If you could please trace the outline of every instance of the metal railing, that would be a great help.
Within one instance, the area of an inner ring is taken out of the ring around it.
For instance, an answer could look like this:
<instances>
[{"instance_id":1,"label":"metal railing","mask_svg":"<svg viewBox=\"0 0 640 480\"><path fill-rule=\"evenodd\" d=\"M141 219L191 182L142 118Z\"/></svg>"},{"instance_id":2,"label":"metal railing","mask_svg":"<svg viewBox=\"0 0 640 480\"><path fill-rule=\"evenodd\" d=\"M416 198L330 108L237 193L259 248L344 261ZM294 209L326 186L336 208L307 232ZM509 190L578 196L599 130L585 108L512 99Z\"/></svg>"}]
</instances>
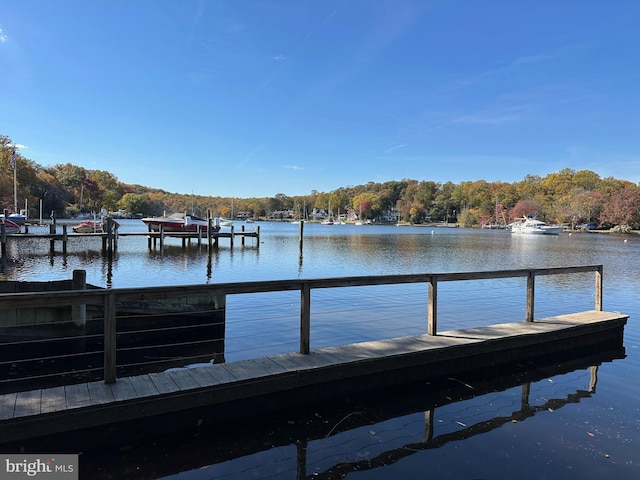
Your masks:
<instances>
[{"instance_id":1,"label":"metal railing","mask_svg":"<svg viewBox=\"0 0 640 480\"><path fill-rule=\"evenodd\" d=\"M589 265L584 266L470 272L361 276L329 278L260 281L216 284L134 288L100 289L29 293L0 294L0 310L34 309L34 305L50 308L61 307L71 307L71 311L77 311L87 305L99 306L103 310L104 380L107 384L115 382L117 369L116 341L118 333L116 326L118 306L125 302L136 302L165 301L178 298L208 297L214 299L223 316L227 295L273 292L296 291L300 292L299 335L299 351L304 354L310 353L311 331L311 292L318 289L384 285L415 284L426 283L427 307L426 330L429 335L437 335L438 305L438 285L445 282L526 277L526 309L524 321L534 322L535 279L540 276L572 274L595 272L595 310L602 310L603 265Z\"/></svg>"}]
</instances>

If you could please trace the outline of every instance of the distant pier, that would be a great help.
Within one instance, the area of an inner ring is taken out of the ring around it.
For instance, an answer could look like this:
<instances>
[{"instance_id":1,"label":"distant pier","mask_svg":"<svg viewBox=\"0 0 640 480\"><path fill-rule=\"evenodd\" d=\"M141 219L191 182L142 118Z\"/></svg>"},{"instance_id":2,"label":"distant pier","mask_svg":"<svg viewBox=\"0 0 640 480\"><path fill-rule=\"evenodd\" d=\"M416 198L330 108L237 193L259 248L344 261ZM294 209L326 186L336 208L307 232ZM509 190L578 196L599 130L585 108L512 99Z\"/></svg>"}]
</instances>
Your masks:
<instances>
[{"instance_id":1,"label":"distant pier","mask_svg":"<svg viewBox=\"0 0 640 480\"><path fill-rule=\"evenodd\" d=\"M8 240L17 241L29 239L40 239L49 240L49 252L52 254L56 252L56 245L60 245L62 254L67 254L68 245L76 239L87 238L99 238L101 242L101 251L106 256L111 254L118 248L118 241L120 237L143 236L148 238L148 248L163 248L166 238L181 238L183 248L193 241L199 245L206 243L209 248L214 250L219 248L219 239L229 239L229 247L233 249L236 237L240 237L241 246L245 247L245 238L251 238L256 239L256 245L259 245L260 233L260 227L256 226L252 231L246 231L243 224L239 232L232 225L229 232L200 230L193 232L158 231L120 232L109 217L104 231L87 233L76 233L70 230L69 225L62 223L60 232L55 222L48 224L49 233L29 233L30 224L24 226L24 233L7 234L4 224L0 224L0 256L5 259L7 255L7 244Z\"/></svg>"}]
</instances>

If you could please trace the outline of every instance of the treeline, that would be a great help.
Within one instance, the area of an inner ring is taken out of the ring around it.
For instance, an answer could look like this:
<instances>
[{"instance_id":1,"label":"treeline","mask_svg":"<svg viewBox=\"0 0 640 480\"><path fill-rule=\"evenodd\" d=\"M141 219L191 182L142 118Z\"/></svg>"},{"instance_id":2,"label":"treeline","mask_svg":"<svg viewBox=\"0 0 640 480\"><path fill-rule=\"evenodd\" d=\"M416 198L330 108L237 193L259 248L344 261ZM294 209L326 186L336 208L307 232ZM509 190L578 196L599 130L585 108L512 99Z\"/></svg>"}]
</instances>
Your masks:
<instances>
[{"instance_id":1,"label":"treeline","mask_svg":"<svg viewBox=\"0 0 640 480\"><path fill-rule=\"evenodd\" d=\"M47 216L54 210L58 217L73 217L79 213L122 210L140 216L159 215L165 212L189 212L201 215L230 216L232 207L236 213L245 212L254 218L265 217L274 212L293 211L295 216L301 216L314 209L352 214L364 219L377 219L395 217L402 221L416 223L447 221L470 227L490 223L508 223L524 215L535 214L548 222L576 225L585 222L594 222L606 227L620 225L636 228L640 227L640 187L632 182L608 177L603 179L593 171L565 169L542 177L531 175L516 183L477 181L468 181L457 184L407 179L339 188L330 192L313 191L308 195L291 197L281 193L265 198L233 198L172 193L144 186L122 183L112 173L101 170L91 170L70 164L43 167L16 152L17 195L19 210L28 204L30 217L39 217L40 203ZM9 137L0 135L0 207L13 210L13 190L12 143Z\"/></svg>"}]
</instances>

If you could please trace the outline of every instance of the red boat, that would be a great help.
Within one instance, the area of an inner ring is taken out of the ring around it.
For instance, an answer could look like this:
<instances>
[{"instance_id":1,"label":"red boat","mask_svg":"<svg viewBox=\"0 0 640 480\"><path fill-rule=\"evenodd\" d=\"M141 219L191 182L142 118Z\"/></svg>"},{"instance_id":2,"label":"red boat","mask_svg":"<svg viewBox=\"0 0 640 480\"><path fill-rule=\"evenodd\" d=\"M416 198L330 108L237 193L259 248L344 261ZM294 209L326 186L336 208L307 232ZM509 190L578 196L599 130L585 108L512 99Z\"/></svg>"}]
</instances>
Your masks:
<instances>
[{"instance_id":1,"label":"red boat","mask_svg":"<svg viewBox=\"0 0 640 480\"><path fill-rule=\"evenodd\" d=\"M19 225L12 221L4 218L4 216L0 216L0 224L3 224L5 228L5 233L8 234L12 234L19 233L21 229Z\"/></svg>"},{"instance_id":2,"label":"red boat","mask_svg":"<svg viewBox=\"0 0 640 480\"><path fill-rule=\"evenodd\" d=\"M192 215L187 215L180 213L175 213L168 216L142 218L142 222L149 227L151 231L159 231L162 225L164 232L197 232L199 227L201 232L206 232L208 228L208 220ZM220 227L216 225L213 226L213 231L218 231Z\"/></svg>"}]
</instances>

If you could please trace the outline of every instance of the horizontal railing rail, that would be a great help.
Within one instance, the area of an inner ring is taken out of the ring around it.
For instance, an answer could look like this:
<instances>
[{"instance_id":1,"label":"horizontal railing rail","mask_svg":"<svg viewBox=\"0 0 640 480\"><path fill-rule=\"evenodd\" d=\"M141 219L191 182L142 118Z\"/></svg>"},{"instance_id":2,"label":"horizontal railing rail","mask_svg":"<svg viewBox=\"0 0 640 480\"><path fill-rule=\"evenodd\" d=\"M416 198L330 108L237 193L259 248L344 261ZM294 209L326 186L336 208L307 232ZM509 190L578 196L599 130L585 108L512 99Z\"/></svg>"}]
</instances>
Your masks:
<instances>
[{"instance_id":1,"label":"horizontal railing rail","mask_svg":"<svg viewBox=\"0 0 640 480\"><path fill-rule=\"evenodd\" d=\"M115 383L117 370L116 347L116 319L117 305L126 302L162 301L172 299L208 296L218 298L221 305L225 305L227 295L273 292L296 291L300 292L299 337L300 353L309 353L311 337L311 292L317 289L427 283L427 334L437 336L438 302L438 284L445 282L498 279L526 277L526 309L524 321L530 322L534 321L535 278L541 276L587 273L595 272L595 310L602 310L603 265L585 265L564 267L464 272L384 275L241 282L230 283L128 288L76 290L49 292L32 292L0 294L0 310L32 309L39 306L54 307L74 307L92 304L103 309L104 379L106 383Z\"/></svg>"}]
</instances>

